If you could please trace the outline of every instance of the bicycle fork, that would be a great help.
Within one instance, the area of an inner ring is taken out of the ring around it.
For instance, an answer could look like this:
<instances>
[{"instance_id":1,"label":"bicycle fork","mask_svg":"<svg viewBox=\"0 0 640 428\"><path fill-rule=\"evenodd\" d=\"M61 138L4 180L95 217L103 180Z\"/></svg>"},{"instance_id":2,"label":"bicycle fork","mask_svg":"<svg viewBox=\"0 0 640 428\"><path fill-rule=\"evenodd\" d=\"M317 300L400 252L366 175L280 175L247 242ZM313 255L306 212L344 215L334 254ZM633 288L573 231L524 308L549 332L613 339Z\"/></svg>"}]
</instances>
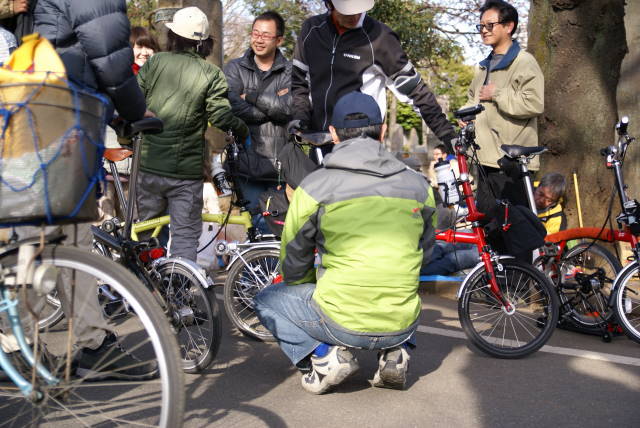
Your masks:
<instances>
[{"instance_id":1,"label":"bicycle fork","mask_svg":"<svg viewBox=\"0 0 640 428\"><path fill-rule=\"evenodd\" d=\"M507 300L499 288L494 268L492 262L490 253L482 252L481 257L482 261L483 261L488 281L488 287L493 295L503 307L505 312L510 315L516 310L512 303ZM503 270L502 264L498 262L496 267L499 272Z\"/></svg>"},{"instance_id":2,"label":"bicycle fork","mask_svg":"<svg viewBox=\"0 0 640 428\"><path fill-rule=\"evenodd\" d=\"M0 289L2 296L0 300L0 312L7 312L11 330L19 346L20 351L25 359L50 386L59 383L59 379L54 376L41 364L35 361L34 355L25 338L17 308L18 301L11 298L9 290L4 285L0 285ZM16 386L18 386L24 396L38 399L43 395L38 391L34 391L33 385L24 378L16 369L12 363L10 357L0 345L0 366Z\"/></svg>"}]
</instances>

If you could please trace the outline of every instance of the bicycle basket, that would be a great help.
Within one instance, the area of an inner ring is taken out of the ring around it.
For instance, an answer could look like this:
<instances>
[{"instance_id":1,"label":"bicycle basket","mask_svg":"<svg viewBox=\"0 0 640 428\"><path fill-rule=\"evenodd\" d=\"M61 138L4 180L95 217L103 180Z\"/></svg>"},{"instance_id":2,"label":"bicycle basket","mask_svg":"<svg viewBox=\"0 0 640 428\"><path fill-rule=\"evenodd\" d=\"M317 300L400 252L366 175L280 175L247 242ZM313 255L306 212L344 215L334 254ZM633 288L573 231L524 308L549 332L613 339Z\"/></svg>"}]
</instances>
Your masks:
<instances>
[{"instance_id":1,"label":"bicycle basket","mask_svg":"<svg viewBox=\"0 0 640 428\"><path fill-rule=\"evenodd\" d=\"M65 86L66 80L51 84L44 80L40 82L12 83L0 84L0 224L38 223L57 224L93 220L97 219L96 188L102 174L102 160L106 107L104 99L99 96Z\"/></svg>"}]
</instances>

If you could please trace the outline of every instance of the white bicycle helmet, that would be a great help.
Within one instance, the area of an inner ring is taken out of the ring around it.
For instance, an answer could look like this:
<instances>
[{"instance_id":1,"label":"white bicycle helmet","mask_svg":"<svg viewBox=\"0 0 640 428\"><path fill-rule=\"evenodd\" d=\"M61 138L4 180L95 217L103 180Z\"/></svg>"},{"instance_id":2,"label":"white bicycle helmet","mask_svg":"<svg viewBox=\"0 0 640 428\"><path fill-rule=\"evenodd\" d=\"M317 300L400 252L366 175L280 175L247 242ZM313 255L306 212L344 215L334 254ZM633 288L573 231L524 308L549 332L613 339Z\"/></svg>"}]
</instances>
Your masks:
<instances>
[{"instance_id":1,"label":"white bicycle helmet","mask_svg":"<svg viewBox=\"0 0 640 428\"><path fill-rule=\"evenodd\" d=\"M345 15L354 15L365 12L373 8L375 0L331 0L334 7L340 14Z\"/></svg>"}]
</instances>

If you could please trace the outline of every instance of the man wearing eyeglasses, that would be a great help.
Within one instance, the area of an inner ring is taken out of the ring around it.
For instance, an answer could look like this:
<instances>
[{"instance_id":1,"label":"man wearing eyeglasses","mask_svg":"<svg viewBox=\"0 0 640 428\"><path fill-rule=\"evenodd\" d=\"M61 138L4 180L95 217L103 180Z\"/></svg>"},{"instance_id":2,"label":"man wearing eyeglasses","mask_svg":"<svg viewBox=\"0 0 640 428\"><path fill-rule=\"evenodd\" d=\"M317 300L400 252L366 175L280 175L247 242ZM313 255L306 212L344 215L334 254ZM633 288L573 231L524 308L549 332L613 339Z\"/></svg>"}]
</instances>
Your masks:
<instances>
[{"instance_id":1,"label":"man wearing eyeglasses","mask_svg":"<svg viewBox=\"0 0 640 428\"><path fill-rule=\"evenodd\" d=\"M499 171L499 160L503 155L500 146L504 144L527 146L538 146L537 117L542 114L544 106L544 85L543 74L534 57L523 50L513 36L518 24L518 13L513 6L501 0L487 0L480 9L481 15L480 24L476 26L484 44L492 47L492 51L487 58L480 62L480 66L469 88L468 106L480 103L486 108L476 119L476 129L477 141L481 148L478 152L479 161L488 176L494 190L499 192L496 196L481 179L478 190L478 203L481 210L488 211L495 206L495 198L506 199L515 204L528 206L524 184L518 173L509 177ZM533 158L529 168L534 171L539 169L538 158Z\"/></svg>"},{"instance_id":2,"label":"man wearing eyeglasses","mask_svg":"<svg viewBox=\"0 0 640 428\"><path fill-rule=\"evenodd\" d=\"M239 168L237 180L243 191L244 197L250 201L249 209L254 215L259 214L258 198L261 193L275 187L280 175L280 167L279 154L287 140L286 125L290 118L290 104L291 64L282 54L278 48L282 44L285 25L283 18L276 12L268 11L255 18L250 35L250 47L242 57L230 61L224 68L229 87L229 98L233 113L247 124L250 130L250 139L246 143L238 163ZM268 231L263 223L257 223L264 233Z\"/></svg>"},{"instance_id":3,"label":"man wearing eyeglasses","mask_svg":"<svg viewBox=\"0 0 640 428\"><path fill-rule=\"evenodd\" d=\"M365 14L374 7L374 0L326 0L328 13L311 17L303 23L294 52L292 79L293 105L293 120L289 127L290 131L297 129L306 129L316 131L326 131L337 99L352 91L358 91L372 96L376 101L384 117L386 110L386 89L389 88L400 101L408 103L419 112L431 130L448 146L454 135L454 129L445 116L434 95L427 87L401 47L399 38L389 27Z\"/></svg>"}]
</instances>

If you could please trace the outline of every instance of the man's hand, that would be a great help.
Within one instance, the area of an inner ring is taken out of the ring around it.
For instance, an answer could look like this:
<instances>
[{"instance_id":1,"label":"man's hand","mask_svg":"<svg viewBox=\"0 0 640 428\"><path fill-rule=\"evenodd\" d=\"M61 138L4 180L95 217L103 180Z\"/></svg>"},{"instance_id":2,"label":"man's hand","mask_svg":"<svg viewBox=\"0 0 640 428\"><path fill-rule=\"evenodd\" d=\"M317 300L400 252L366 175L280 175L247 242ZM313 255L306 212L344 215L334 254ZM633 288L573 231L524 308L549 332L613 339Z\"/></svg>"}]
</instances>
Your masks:
<instances>
[{"instance_id":1,"label":"man's hand","mask_svg":"<svg viewBox=\"0 0 640 428\"><path fill-rule=\"evenodd\" d=\"M480 88L479 99L482 101L492 101L495 91L495 84L493 83L489 83L486 85L482 86L481 90Z\"/></svg>"},{"instance_id":2,"label":"man's hand","mask_svg":"<svg viewBox=\"0 0 640 428\"><path fill-rule=\"evenodd\" d=\"M149 110L146 110L143 116L145 118L150 118L157 117L155 113Z\"/></svg>"},{"instance_id":3,"label":"man's hand","mask_svg":"<svg viewBox=\"0 0 640 428\"><path fill-rule=\"evenodd\" d=\"M28 0L13 0L13 10L14 14L24 13L28 11L28 7L29 5Z\"/></svg>"}]
</instances>

